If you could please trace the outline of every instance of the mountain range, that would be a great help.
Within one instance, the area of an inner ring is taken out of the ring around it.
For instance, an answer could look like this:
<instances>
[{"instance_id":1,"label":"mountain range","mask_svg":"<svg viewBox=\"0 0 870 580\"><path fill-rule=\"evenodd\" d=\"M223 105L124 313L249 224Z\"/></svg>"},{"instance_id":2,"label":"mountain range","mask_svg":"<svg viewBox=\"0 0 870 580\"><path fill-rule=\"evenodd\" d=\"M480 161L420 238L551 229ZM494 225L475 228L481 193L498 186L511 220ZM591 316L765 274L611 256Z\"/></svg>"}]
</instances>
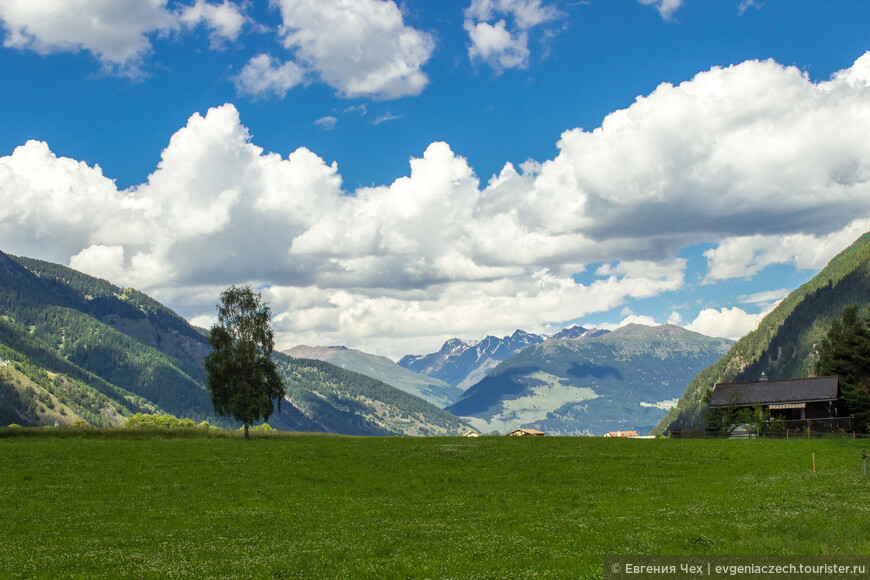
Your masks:
<instances>
[{"instance_id":1,"label":"mountain range","mask_svg":"<svg viewBox=\"0 0 870 580\"><path fill-rule=\"evenodd\" d=\"M111 427L123 424L131 414L162 412L228 427L238 426L234 421L214 416L202 361L210 349L205 332L190 325L183 318L139 291L117 286L57 264L0 253L0 385L0 424L42 425L69 424L81 418L94 426ZM275 354L288 394L280 414L274 412L269 421L274 428L354 434L399 434L404 435L460 433L465 427L459 420L426 401L377 380L319 361L297 359Z\"/></svg>"},{"instance_id":2,"label":"mountain range","mask_svg":"<svg viewBox=\"0 0 870 580\"><path fill-rule=\"evenodd\" d=\"M688 385L678 403L662 420L653 432L659 433L703 427L706 406L703 400L704 394L718 382L758 381L762 373L772 379L811 377L816 359L816 345L827 331L834 319L840 317L845 306L855 304L864 309L870 302L870 233L866 233L830 261L820 273L791 293L761 321L757 329L744 336L721 358L697 374Z\"/></svg>"},{"instance_id":3,"label":"mountain range","mask_svg":"<svg viewBox=\"0 0 870 580\"><path fill-rule=\"evenodd\" d=\"M379 380L432 403L442 408L456 400L462 392L459 388L448 384L440 379L417 373L400 366L388 358L367 353L342 346L314 347L301 345L281 352L292 357L325 361L345 369L359 373Z\"/></svg>"},{"instance_id":4,"label":"mountain range","mask_svg":"<svg viewBox=\"0 0 870 580\"><path fill-rule=\"evenodd\" d=\"M708 337L671 325L653 327L631 324L606 334L581 340L553 339L530 347L495 367L484 379L467 390L457 402L445 409L466 420L479 430L505 432L521 427L538 429L552 434L575 435L601 435L608 431L635 430L646 432L652 429L676 402L684 387L698 371L719 358L730 348L732 340Z\"/></svg>"},{"instance_id":5,"label":"mountain range","mask_svg":"<svg viewBox=\"0 0 870 580\"><path fill-rule=\"evenodd\" d=\"M446 341L438 352L425 355L407 355L398 361L399 365L415 372L433 377L464 390L479 382L494 368L503 361L509 359L528 347L536 345L550 339L575 339L599 336L609 331L596 329L586 329L580 326L565 329L553 336L529 333L518 329L512 335L501 338L490 336L476 342L468 342L455 338Z\"/></svg>"},{"instance_id":6,"label":"mountain range","mask_svg":"<svg viewBox=\"0 0 870 580\"><path fill-rule=\"evenodd\" d=\"M704 394L718 381L756 380L763 372L772 379L810 376L816 357L815 345L847 304L870 305L870 234L866 234L832 260L820 273L781 302L755 329L733 345L724 339L711 339L673 326L653 327L630 325L609 333L575 326L551 337L519 330L503 339L491 336L474 343L451 338L438 353L405 357L396 364L388 359L341 347L301 347L275 356L287 384L287 400L269 422L276 428L354 434L438 435L459 433L470 424L481 430L504 432L516 427L534 427L553 434L599 434L611 430L649 430L660 433L703 426ZM79 419L104 427L121 425L131 414L163 412L231 427L236 423L213 415L202 362L210 347L204 330L195 328L166 307L135 289L121 288L60 265L0 253L0 424L44 425L67 424Z\"/></svg>"}]
</instances>

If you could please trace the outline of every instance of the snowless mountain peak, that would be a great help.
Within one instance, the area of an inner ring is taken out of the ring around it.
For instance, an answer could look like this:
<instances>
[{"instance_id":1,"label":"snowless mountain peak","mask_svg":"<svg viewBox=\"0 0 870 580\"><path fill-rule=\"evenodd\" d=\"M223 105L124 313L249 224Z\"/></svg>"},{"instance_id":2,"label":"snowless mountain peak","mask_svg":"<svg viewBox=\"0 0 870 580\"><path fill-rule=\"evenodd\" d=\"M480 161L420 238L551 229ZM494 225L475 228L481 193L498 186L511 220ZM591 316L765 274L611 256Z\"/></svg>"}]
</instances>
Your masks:
<instances>
[{"instance_id":1,"label":"snowless mountain peak","mask_svg":"<svg viewBox=\"0 0 870 580\"><path fill-rule=\"evenodd\" d=\"M413 371L441 379L452 385L467 388L481 379L499 363L514 356L527 347L533 346L554 338L576 339L597 336L607 331L593 329L589 330L579 326L575 326L559 333L553 337L532 333L519 329L515 330L513 334L500 338L490 335L476 342L470 342L455 338L446 341L438 352L427 355L409 355L402 358L398 364Z\"/></svg>"}]
</instances>

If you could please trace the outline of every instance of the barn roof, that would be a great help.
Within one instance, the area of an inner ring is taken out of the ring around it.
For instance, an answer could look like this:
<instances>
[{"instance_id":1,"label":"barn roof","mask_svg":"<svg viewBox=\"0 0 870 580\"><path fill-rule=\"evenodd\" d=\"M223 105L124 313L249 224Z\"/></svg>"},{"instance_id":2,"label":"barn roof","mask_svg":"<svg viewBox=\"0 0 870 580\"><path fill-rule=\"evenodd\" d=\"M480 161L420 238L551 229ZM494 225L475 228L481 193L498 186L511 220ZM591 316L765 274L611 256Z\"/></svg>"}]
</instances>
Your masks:
<instances>
[{"instance_id":1,"label":"barn roof","mask_svg":"<svg viewBox=\"0 0 870 580\"><path fill-rule=\"evenodd\" d=\"M635 430L630 431L616 431L608 432L603 436L608 437L639 437L639 433Z\"/></svg>"},{"instance_id":2,"label":"barn roof","mask_svg":"<svg viewBox=\"0 0 870 580\"><path fill-rule=\"evenodd\" d=\"M727 407L733 395L738 395L738 405L743 406L794 403L835 400L839 398L839 390L838 377L834 376L795 379L734 383L719 383L715 385L709 407Z\"/></svg>"},{"instance_id":3,"label":"barn roof","mask_svg":"<svg viewBox=\"0 0 870 580\"><path fill-rule=\"evenodd\" d=\"M513 436L519 436L528 435L541 436L546 434L541 431L529 428L519 428L507 434Z\"/></svg>"}]
</instances>

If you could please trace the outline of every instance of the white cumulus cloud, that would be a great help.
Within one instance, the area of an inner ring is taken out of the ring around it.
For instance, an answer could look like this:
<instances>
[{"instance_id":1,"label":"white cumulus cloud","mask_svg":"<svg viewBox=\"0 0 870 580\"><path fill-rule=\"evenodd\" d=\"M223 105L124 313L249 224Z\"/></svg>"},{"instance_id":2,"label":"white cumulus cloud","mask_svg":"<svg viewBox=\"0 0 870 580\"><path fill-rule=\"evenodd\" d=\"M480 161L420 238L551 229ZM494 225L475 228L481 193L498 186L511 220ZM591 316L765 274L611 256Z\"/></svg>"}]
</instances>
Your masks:
<instances>
[{"instance_id":1,"label":"white cumulus cloud","mask_svg":"<svg viewBox=\"0 0 870 580\"><path fill-rule=\"evenodd\" d=\"M350 98L363 96L379 99L390 99L419 94L428 83L428 79L422 68L430 58L436 43L431 35L406 25L401 11L393 0L275 0L283 19L281 30L284 47L295 52L295 60L298 65L338 91L340 95Z\"/></svg>"},{"instance_id":2,"label":"white cumulus cloud","mask_svg":"<svg viewBox=\"0 0 870 580\"><path fill-rule=\"evenodd\" d=\"M246 21L246 19L238 5L226 0L219 4L215 3L210 3L204 0L197 0L195 4L182 9L180 15L180 21L188 27L194 27L203 24L207 27L210 33L212 48L219 48L224 41L236 41Z\"/></svg>"},{"instance_id":3,"label":"white cumulus cloud","mask_svg":"<svg viewBox=\"0 0 870 580\"><path fill-rule=\"evenodd\" d=\"M513 68L527 68L530 52L528 45L528 31L532 28L560 18L562 14L552 5L543 4L541 0L473 0L465 11L464 28L468 32L471 43L468 50L472 62L481 61L487 63L497 71Z\"/></svg>"},{"instance_id":4,"label":"white cumulus cloud","mask_svg":"<svg viewBox=\"0 0 870 580\"><path fill-rule=\"evenodd\" d=\"M234 80L240 93L260 97L271 96L284 97L289 90L305 80L305 71L292 61L282 62L267 54L260 54L251 58Z\"/></svg>"},{"instance_id":5,"label":"white cumulus cloud","mask_svg":"<svg viewBox=\"0 0 870 580\"><path fill-rule=\"evenodd\" d=\"M870 219L866 218L846 222L846 227L825 235L801 233L778 235L757 234L750 236L742 236L726 239L718 247L708 250L704 254L708 261L708 273L704 282L708 283L731 278L750 278L768 266L775 264L792 264L799 269L814 270L820 269L838 253L870 228ZM834 223L828 227L837 227Z\"/></svg>"},{"instance_id":6,"label":"white cumulus cloud","mask_svg":"<svg viewBox=\"0 0 870 580\"><path fill-rule=\"evenodd\" d=\"M506 29L506 24L503 19L493 24L485 22L473 23L467 21L466 26L471 42L469 50L469 55L473 61L479 59L488 63L498 69L523 68L527 66L529 56L528 41L528 35L525 31L514 35Z\"/></svg>"},{"instance_id":7,"label":"white cumulus cloud","mask_svg":"<svg viewBox=\"0 0 870 580\"><path fill-rule=\"evenodd\" d=\"M167 0L80 0L73 2L50 0L1 0L0 5L0 18L6 31L4 46L32 50L42 54L58 52L85 50L90 51L108 67L123 69L135 68L141 58L151 50L150 34L167 32L178 27L177 17L166 8Z\"/></svg>"},{"instance_id":8,"label":"white cumulus cloud","mask_svg":"<svg viewBox=\"0 0 870 580\"><path fill-rule=\"evenodd\" d=\"M233 283L267 284L281 344L346 344L388 354L428 351L450 336L469 336L556 324L684 288L687 265L679 250L700 243L709 243L707 282L750 276L777 262L817 269L870 226L870 54L828 81L814 83L798 70L769 61L713 69L677 86L664 84L626 109L609 114L599 129L565 131L555 159L506 166L483 184L468 162L446 143L433 143L411 161L408 173L387 184L345 192L338 167L303 147L283 156L258 148L232 104L194 115L173 135L148 181L121 192L97 166L55 156L46 143L30 141L0 160L0 247L11 252L55 260L154 294L192 317L210 315L221 287ZM756 324L760 315L728 308L703 311L688 327L703 333L737 337ZM746 297L769 307L774 296ZM572 277L586 271L584 284Z\"/></svg>"},{"instance_id":9,"label":"white cumulus cloud","mask_svg":"<svg viewBox=\"0 0 870 580\"><path fill-rule=\"evenodd\" d=\"M25 255L38 256L64 263L68 261L70 255L89 245L95 233L104 229L104 225L110 220L125 228L124 237L141 235L139 224L150 211L150 201L133 198L125 192L119 192L112 181L104 176L99 166L90 167L84 163L66 158L57 158L43 142L29 141L14 150L11 155L0 159L0 245Z\"/></svg>"},{"instance_id":10,"label":"white cumulus cloud","mask_svg":"<svg viewBox=\"0 0 870 580\"><path fill-rule=\"evenodd\" d=\"M245 21L241 8L233 2L224 0L221 4L198 0L192 5L179 5L177 11L169 8L167 0L0 0L0 22L5 30L4 46L35 51L41 54L86 50L93 54L107 71L135 76L139 74L142 61L152 49L151 39L155 36L164 36L185 26L189 28L204 24L210 32L213 47L219 46L223 40L235 41Z\"/></svg>"},{"instance_id":11,"label":"white cumulus cloud","mask_svg":"<svg viewBox=\"0 0 870 580\"><path fill-rule=\"evenodd\" d=\"M749 332L756 329L767 312L756 314L750 314L739 308L729 308L715 309L709 308L701 311L694 321L684 326L686 329L709 336L726 338L737 340Z\"/></svg>"}]
</instances>

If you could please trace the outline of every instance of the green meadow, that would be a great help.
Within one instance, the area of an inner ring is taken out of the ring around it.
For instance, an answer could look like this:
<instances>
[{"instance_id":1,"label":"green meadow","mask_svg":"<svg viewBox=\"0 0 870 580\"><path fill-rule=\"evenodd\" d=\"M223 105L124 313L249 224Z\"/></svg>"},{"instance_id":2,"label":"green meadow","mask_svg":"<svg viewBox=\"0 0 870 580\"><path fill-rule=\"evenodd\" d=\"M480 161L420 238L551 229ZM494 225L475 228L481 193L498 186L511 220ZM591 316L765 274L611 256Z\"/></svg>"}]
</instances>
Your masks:
<instances>
[{"instance_id":1,"label":"green meadow","mask_svg":"<svg viewBox=\"0 0 870 580\"><path fill-rule=\"evenodd\" d=\"M7 429L0 436L0 578L169 578L534 578L603 577L606 555L655 554L870 554L870 482L861 471L861 440L621 440L597 438L381 438L259 435L248 442L237 437L182 437L152 433L111 436L91 433L78 436L12 436Z\"/></svg>"}]
</instances>

